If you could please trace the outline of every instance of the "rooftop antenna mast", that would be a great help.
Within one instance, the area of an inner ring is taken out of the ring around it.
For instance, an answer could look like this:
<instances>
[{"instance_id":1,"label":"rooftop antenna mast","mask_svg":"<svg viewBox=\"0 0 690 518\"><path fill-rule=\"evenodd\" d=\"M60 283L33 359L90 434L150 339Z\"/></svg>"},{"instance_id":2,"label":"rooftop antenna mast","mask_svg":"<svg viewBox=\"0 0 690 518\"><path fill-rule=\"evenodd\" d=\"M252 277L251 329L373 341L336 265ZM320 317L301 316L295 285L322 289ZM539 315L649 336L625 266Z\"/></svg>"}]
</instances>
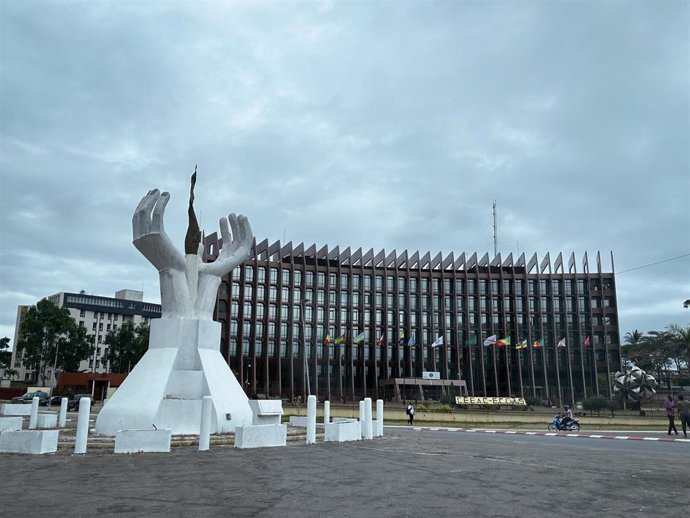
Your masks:
<instances>
[{"instance_id":1,"label":"rooftop antenna mast","mask_svg":"<svg viewBox=\"0 0 690 518\"><path fill-rule=\"evenodd\" d=\"M493 231L494 253L494 257L498 256L497 255L497 227L496 206L496 202L494 199L493 206Z\"/></svg>"}]
</instances>

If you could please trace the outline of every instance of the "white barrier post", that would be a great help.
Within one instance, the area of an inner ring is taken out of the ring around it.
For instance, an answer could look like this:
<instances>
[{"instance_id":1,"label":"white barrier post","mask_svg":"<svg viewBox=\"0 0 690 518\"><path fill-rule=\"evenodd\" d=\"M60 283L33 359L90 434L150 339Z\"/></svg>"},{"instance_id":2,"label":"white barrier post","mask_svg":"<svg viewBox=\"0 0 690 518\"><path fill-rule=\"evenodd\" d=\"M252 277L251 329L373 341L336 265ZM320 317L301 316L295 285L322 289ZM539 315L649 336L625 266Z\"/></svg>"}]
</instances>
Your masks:
<instances>
[{"instance_id":1,"label":"white barrier post","mask_svg":"<svg viewBox=\"0 0 690 518\"><path fill-rule=\"evenodd\" d=\"M379 437L383 437L384 409L384 403L382 399L378 399L376 402L376 419L377 428L375 436Z\"/></svg>"},{"instance_id":2,"label":"white barrier post","mask_svg":"<svg viewBox=\"0 0 690 518\"><path fill-rule=\"evenodd\" d=\"M359 419L361 431L361 437L364 438L365 434L365 412L364 408L365 404L363 400L359 402Z\"/></svg>"},{"instance_id":3,"label":"white barrier post","mask_svg":"<svg viewBox=\"0 0 690 518\"><path fill-rule=\"evenodd\" d=\"M365 398L364 402L365 404L365 423L364 427L365 433L365 439L373 439L372 414L372 402L371 398Z\"/></svg>"},{"instance_id":4,"label":"white barrier post","mask_svg":"<svg viewBox=\"0 0 690 518\"><path fill-rule=\"evenodd\" d=\"M198 451L204 451L209 450L210 446L210 435L212 411L213 399L211 396L205 396L202 398L201 419Z\"/></svg>"},{"instance_id":5,"label":"white barrier post","mask_svg":"<svg viewBox=\"0 0 690 518\"><path fill-rule=\"evenodd\" d=\"M307 405L307 425L306 444L314 444L316 441L316 406L317 404L315 395L309 395Z\"/></svg>"},{"instance_id":6,"label":"white barrier post","mask_svg":"<svg viewBox=\"0 0 690 518\"><path fill-rule=\"evenodd\" d=\"M87 449L87 443L88 437L91 402L91 398L81 397L78 402L79 406L77 425L77 430L75 442L75 447L74 454L85 454Z\"/></svg>"},{"instance_id":7,"label":"white barrier post","mask_svg":"<svg viewBox=\"0 0 690 518\"><path fill-rule=\"evenodd\" d=\"M32 397L31 410L29 424L29 429L37 429L37 423L39 403L39 397Z\"/></svg>"},{"instance_id":8,"label":"white barrier post","mask_svg":"<svg viewBox=\"0 0 690 518\"><path fill-rule=\"evenodd\" d=\"M330 423L330 401L325 401L324 404L324 408L323 421L324 425Z\"/></svg>"},{"instance_id":9,"label":"white barrier post","mask_svg":"<svg viewBox=\"0 0 690 518\"><path fill-rule=\"evenodd\" d=\"M59 413L58 426L58 427L63 428L66 426L66 419L68 404L68 398L61 398L61 404Z\"/></svg>"}]
</instances>

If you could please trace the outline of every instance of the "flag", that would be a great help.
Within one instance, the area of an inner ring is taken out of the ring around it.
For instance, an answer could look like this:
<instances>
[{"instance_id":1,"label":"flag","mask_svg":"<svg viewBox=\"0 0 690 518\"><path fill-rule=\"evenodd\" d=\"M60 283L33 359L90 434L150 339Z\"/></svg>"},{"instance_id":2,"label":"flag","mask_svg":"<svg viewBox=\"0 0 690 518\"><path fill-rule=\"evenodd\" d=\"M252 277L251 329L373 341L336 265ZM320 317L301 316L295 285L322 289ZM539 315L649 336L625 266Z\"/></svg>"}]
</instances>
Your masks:
<instances>
[{"instance_id":1,"label":"flag","mask_svg":"<svg viewBox=\"0 0 690 518\"><path fill-rule=\"evenodd\" d=\"M523 339L516 344L516 350L520 350L525 349L528 347L528 343L526 339Z\"/></svg>"},{"instance_id":2,"label":"flag","mask_svg":"<svg viewBox=\"0 0 690 518\"><path fill-rule=\"evenodd\" d=\"M385 342L385 336L383 333L380 338L377 341L377 345L380 346L384 346Z\"/></svg>"},{"instance_id":3,"label":"flag","mask_svg":"<svg viewBox=\"0 0 690 518\"><path fill-rule=\"evenodd\" d=\"M475 346L477 345L477 341L476 336L473 336L466 341L466 345L471 346Z\"/></svg>"},{"instance_id":4,"label":"flag","mask_svg":"<svg viewBox=\"0 0 690 518\"><path fill-rule=\"evenodd\" d=\"M590 345L590 338L591 337L587 336L584 341L584 345L585 347L589 347Z\"/></svg>"},{"instance_id":5,"label":"flag","mask_svg":"<svg viewBox=\"0 0 690 518\"><path fill-rule=\"evenodd\" d=\"M327 334L324 340L324 345L328 347L329 345L330 347L331 339L331 338L329 334Z\"/></svg>"},{"instance_id":6,"label":"flag","mask_svg":"<svg viewBox=\"0 0 690 518\"><path fill-rule=\"evenodd\" d=\"M443 345L443 338L442 336L438 336L436 340L431 344L431 347L437 347L441 345Z\"/></svg>"},{"instance_id":7,"label":"flag","mask_svg":"<svg viewBox=\"0 0 690 518\"><path fill-rule=\"evenodd\" d=\"M365 337L365 333L363 332L362 332L358 334L352 341L353 344L363 343Z\"/></svg>"},{"instance_id":8,"label":"flag","mask_svg":"<svg viewBox=\"0 0 690 518\"><path fill-rule=\"evenodd\" d=\"M483 344L484 346L488 346L495 345L497 341L497 339L496 335L493 335L484 340Z\"/></svg>"},{"instance_id":9,"label":"flag","mask_svg":"<svg viewBox=\"0 0 690 518\"><path fill-rule=\"evenodd\" d=\"M566 346L566 341L565 337L564 337L560 339L557 345L557 347L561 348L565 348Z\"/></svg>"},{"instance_id":10,"label":"flag","mask_svg":"<svg viewBox=\"0 0 690 518\"><path fill-rule=\"evenodd\" d=\"M415 344L415 338L413 337L412 336L409 340L407 345L410 346L414 346Z\"/></svg>"},{"instance_id":11,"label":"flag","mask_svg":"<svg viewBox=\"0 0 690 518\"><path fill-rule=\"evenodd\" d=\"M335 337L334 343L335 345L339 345L345 341L347 335L343 334L342 335L336 338Z\"/></svg>"},{"instance_id":12,"label":"flag","mask_svg":"<svg viewBox=\"0 0 690 518\"><path fill-rule=\"evenodd\" d=\"M510 337L506 337L497 341L497 345L500 347L503 347L511 345L511 341Z\"/></svg>"},{"instance_id":13,"label":"flag","mask_svg":"<svg viewBox=\"0 0 690 518\"><path fill-rule=\"evenodd\" d=\"M544 345L544 339L542 338L543 339L535 340L533 343L533 348L542 348Z\"/></svg>"},{"instance_id":14,"label":"flag","mask_svg":"<svg viewBox=\"0 0 690 518\"><path fill-rule=\"evenodd\" d=\"M402 331L400 332L399 341L399 345L404 345L404 331Z\"/></svg>"}]
</instances>

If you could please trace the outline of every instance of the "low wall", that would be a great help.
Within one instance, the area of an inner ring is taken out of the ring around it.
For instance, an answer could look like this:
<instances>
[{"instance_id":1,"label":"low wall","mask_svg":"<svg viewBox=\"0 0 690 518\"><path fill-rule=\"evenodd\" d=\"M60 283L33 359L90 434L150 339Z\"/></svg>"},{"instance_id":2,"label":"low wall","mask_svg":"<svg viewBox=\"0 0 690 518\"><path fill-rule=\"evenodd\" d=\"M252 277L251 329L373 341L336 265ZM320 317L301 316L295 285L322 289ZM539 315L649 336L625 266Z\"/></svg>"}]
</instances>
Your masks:
<instances>
[{"instance_id":1,"label":"low wall","mask_svg":"<svg viewBox=\"0 0 690 518\"><path fill-rule=\"evenodd\" d=\"M8 431L0 433L0 452L7 453L34 454L38 454L53 453L57 451L58 438L59 430L23 430L21 431Z\"/></svg>"},{"instance_id":2,"label":"low wall","mask_svg":"<svg viewBox=\"0 0 690 518\"><path fill-rule=\"evenodd\" d=\"M171 429L148 429L144 430L118 430L115 434L115 440L114 453L133 453L156 452L169 452L171 447Z\"/></svg>"},{"instance_id":3,"label":"low wall","mask_svg":"<svg viewBox=\"0 0 690 518\"><path fill-rule=\"evenodd\" d=\"M280 424L270 424L268 425L256 425L237 427L235 431L235 448L252 448L285 446L287 437L287 426Z\"/></svg>"}]
</instances>

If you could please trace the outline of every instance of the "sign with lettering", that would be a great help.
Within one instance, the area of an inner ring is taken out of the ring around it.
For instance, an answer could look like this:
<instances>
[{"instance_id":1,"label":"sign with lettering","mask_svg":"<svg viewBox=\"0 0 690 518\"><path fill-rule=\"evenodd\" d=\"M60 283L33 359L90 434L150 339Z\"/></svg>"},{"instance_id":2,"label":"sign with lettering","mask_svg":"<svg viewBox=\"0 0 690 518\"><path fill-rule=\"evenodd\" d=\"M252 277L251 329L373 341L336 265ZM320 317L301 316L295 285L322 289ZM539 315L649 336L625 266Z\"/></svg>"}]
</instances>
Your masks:
<instances>
[{"instance_id":1,"label":"sign with lettering","mask_svg":"<svg viewBox=\"0 0 690 518\"><path fill-rule=\"evenodd\" d=\"M456 404L461 405L518 405L525 406L526 402L524 398L508 397L470 397L456 396Z\"/></svg>"},{"instance_id":2,"label":"sign with lettering","mask_svg":"<svg viewBox=\"0 0 690 518\"><path fill-rule=\"evenodd\" d=\"M429 379L427 380L439 379L440 381L440 372L427 371L423 371L422 375L422 379Z\"/></svg>"}]
</instances>

